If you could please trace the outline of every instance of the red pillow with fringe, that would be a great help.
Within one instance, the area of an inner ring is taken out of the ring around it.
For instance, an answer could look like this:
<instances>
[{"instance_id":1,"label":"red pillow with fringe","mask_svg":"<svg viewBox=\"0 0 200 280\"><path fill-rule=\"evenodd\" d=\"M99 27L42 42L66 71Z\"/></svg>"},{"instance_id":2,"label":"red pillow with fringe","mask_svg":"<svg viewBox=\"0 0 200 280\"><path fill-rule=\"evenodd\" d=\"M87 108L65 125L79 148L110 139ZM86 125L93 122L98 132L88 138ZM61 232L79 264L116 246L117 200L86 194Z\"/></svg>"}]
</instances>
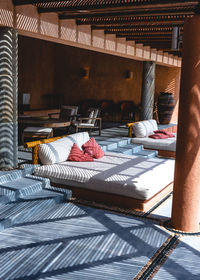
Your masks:
<instances>
[{"instance_id":1,"label":"red pillow with fringe","mask_svg":"<svg viewBox=\"0 0 200 280\"><path fill-rule=\"evenodd\" d=\"M162 133L156 133L148 136L149 138L158 139L163 139L170 138L168 136Z\"/></svg>"},{"instance_id":2,"label":"red pillow with fringe","mask_svg":"<svg viewBox=\"0 0 200 280\"><path fill-rule=\"evenodd\" d=\"M94 138L90 138L90 140L85 143L82 147L85 153L87 153L94 158L98 159L104 156L104 152L100 147Z\"/></svg>"},{"instance_id":3,"label":"red pillow with fringe","mask_svg":"<svg viewBox=\"0 0 200 280\"><path fill-rule=\"evenodd\" d=\"M74 143L71 150L69 155L68 158L69 161L84 162L89 162L93 161L93 157L92 157L87 153L83 152L85 151L80 150L78 146Z\"/></svg>"},{"instance_id":4,"label":"red pillow with fringe","mask_svg":"<svg viewBox=\"0 0 200 280\"><path fill-rule=\"evenodd\" d=\"M161 130L157 130L153 132L157 134L158 133L159 134L163 134L169 137L166 138L171 138L176 136L174 134L167 131Z\"/></svg>"}]
</instances>

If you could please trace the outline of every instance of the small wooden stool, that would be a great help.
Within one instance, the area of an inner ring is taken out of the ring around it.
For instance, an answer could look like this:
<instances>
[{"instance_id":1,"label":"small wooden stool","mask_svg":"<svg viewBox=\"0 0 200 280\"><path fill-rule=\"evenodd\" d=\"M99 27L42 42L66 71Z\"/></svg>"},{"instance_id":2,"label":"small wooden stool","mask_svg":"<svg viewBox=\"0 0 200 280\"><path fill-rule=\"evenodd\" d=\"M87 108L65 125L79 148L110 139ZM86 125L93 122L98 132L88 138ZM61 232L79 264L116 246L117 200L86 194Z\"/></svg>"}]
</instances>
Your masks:
<instances>
[{"instance_id":1,"label":"small wooden stool","mask_svg":"<svg viewBox=\"0 0 200 280\"><path fill-rule=\"evenodd\" d=\"M23 130L22 137L22 143L24 143L24 138L48 138L53 137L53 130L52 128L38 127L27 127Z\"/></svg>"}]
</instances>

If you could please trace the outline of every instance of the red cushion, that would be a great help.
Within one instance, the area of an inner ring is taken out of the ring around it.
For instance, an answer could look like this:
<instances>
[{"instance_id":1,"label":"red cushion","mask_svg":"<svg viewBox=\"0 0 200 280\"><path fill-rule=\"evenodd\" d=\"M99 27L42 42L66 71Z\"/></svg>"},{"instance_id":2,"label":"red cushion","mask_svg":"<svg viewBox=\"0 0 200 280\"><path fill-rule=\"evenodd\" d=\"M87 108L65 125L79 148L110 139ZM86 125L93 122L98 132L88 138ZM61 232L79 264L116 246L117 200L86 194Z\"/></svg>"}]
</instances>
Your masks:
<instances>
[{"instance_id":1,"label":"red cushion","mask_svg":"<svg viewBox=\"0 0 200 280\"><path fill-rule=\"evenodd\" d=\"M147 136L154 139L163 139L170 138L168 136L162 133L157 133Z\"/></svg>"},{"instance_id":2,"label":"red cushion","mask_svg":"<svg viewBox=\"0 0 200 280\"><path fill-rule=\"evenodd\" d=\"M69 155L68 158L69 161L73 161L82 162L93 161L93 157L92 157L87 153L83 152L85 151L80 150L78 146L74 143L71 150Z\"/></svg>"},{"instance_id":3,"label":"red cushion","mask_svg":"<svg viewBox=\"0 0 200 280\"><path fill-rule=\"evenodd\" d=\"M161 130L157 130L153 132L155 133L158 134L156 133L167 135L168 137L166 138L170 138L175 137L174 134L167 131Z\"/></svg>"},{"instance_id":4,"label":"red cushion","mask_svg":"<svg viewBox=\"0 0 200 280\"><path fill-rule=\"evenodd\" d=\"M83 151L87 153L94 158L98 159L104 156L104 152L100 147L94 138L90 138L90 140L85 143L85 144L81 147L85 150Z\"/></svg>"}]
</instances>

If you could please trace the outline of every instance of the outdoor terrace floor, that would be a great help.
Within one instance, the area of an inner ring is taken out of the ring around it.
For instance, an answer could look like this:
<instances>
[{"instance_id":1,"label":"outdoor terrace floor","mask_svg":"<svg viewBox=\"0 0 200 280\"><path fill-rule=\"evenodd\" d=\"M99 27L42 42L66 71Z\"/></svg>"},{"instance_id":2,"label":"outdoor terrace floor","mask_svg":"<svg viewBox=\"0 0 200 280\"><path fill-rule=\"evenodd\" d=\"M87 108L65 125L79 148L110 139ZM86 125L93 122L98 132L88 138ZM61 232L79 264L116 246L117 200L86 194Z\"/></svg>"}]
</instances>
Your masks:
<instances>
[{"instance_id":1,"label":"outdoor terrace floor","mask_svg":"<svg viewBox=\"0 0 200 280\"><path fill-rule=\"evenodd\" d=\"M60 203L51 209L43 209L36 215L28 216L22 223L18 223L11 227L0 231L0 280L29 280L33 279L42 280L107 280L156 279L160 280L177 279L200 279L200 234L184 235L172 232L164 227L163 223L170 218L171 212L172 194L148 213L141 213L134 212L128 213L114 209L107 209L102 205L89 205L76 202ZM101 138L127 136L127 128L121 127L102 130ZM18 157L30 159L30 152L20 152Z\"/></svg>"}]
</instances>

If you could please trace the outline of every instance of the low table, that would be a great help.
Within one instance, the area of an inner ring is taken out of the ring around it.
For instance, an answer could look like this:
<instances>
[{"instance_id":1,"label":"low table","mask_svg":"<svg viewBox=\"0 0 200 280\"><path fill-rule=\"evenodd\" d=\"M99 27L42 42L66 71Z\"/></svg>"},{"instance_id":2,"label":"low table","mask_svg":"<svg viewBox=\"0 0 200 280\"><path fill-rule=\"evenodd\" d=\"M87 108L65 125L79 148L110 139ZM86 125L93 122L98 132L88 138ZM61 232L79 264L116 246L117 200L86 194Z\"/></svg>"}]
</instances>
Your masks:
<instances>
[{"instance_id":1,"label":"low table","mask_svg":"<svg viewBox=\"0 0 200 280\"><path fill-rule=\"evenodd\" d=\"M70 121L66 121L53 118L51 119L41 119L36 117L32 117L22 116L24 117L19 117L19 123L21 126L22 131L24 128L31 127L37 127L52 128L53 130L53 131L50 135L50 137L53 137L54 131L54 129L59 128L65 127L69 127L71 124L71 122ZM24 141L23 136L24 136L22 132L22 142ZM38 135L39 137L39 134Z\"/></svg>"},{"instance_id":2,"label":"low table","mask_svg":"<svg viewBox=\"0 0 200 280\"><path fill-rule=\"evenodd\" d=\"M66 121L57 119L44 119L44 120L37 118L39 119L32 117L32 118L25 116L23 117L19 117L19 123L24 125L31 126L35 126L51 128L69 127L71 124L71 122L70 121Z\"/></svg>"}]
</instances>

